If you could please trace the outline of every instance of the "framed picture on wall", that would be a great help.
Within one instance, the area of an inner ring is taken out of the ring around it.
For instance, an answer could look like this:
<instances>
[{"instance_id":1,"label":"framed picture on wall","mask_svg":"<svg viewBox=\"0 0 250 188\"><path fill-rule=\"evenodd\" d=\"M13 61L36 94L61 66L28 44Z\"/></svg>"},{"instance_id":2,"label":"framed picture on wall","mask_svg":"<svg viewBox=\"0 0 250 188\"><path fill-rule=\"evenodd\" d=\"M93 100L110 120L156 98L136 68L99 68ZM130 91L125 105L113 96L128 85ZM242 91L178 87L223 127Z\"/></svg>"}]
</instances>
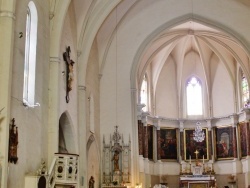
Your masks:
<instances>
[{"instance_id":1,"label":"framed picture on wall","mask_svg":"<svg viewBox=\"0 0 250 188\"><path fill-rule=\"evenodd\" d=\"M234 144L233 145L234 140L233 139L233 135L236 134L235 130L232 126L228 126L224 127L217 127L214 129L215 141L216 145L215 152L217 160L221 160L230 159L234 158L234 149L236 150L236 148L234 148Z\"/></svg>"},{"instance_id":2,"label":"framed picture on wall","mask_svg":"<svg viewBox=\"0 0 250 188\"><path fill-rule=\"evenodd\" d=\"M196 160L196 152L197 154L197 158L202 160L204 155L204 160L208 160L208 132L207 128L202 128L203 133L204 131L205 136L204 140L200 142L196 142L194 139L194 130L196 129L184 129L184 159L187 160Z\"/></svg>"},{"instance_id":3,"label":"framed picture on wall","mask_svg":"<svg viewBox=\"0 0 250 188\"><path fill-rule=\"evenodd\" d=\"M249 127L247 122L241 122L241 124L240 122L238 126L238 130L240 137L239 135L240 141L240 156L243 158L247 156L248 154L248 146L247 148L248 140L247 140L249 133Z\"/></svg>"},{"instance_id":4,"label":"framed picture on wall","mask_svg":"<svg viewBox=\"0 0 250 188\"><path fill-rule=\"evenodd\" d=\"M172 160L177 160L177 130L174 128L161 128L160 131L161 151L160 153L161 159Z\"/></svg>"},{"instance_id":5,"label":"framed picture on wall","mask_svg":"<svg viewBox=\"0 0 250 188\"><path fill-rule=\"evenodd\" d=\"M148 135L148 159L153 160L153 126L151 125L147 127L148 131L147 129Z\"/></svg>"}]
</instances>

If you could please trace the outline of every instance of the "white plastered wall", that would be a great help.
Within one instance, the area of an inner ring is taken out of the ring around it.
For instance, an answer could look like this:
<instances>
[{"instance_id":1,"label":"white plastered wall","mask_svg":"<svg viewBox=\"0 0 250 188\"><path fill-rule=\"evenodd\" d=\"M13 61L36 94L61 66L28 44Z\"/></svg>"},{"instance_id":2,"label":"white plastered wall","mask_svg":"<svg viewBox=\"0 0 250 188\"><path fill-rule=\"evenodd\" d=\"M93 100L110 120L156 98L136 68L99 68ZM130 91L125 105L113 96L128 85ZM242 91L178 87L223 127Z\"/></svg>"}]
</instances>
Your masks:
<instances>
[{"instance_id":1,"label":"white plastered wall","mask_svg":"<svg viewBox=\"0 0 250 188\"><path fill-rule=\"evenodd\" d=\"M48 115L47 111L48 107L48 93L47 91L49 80L49 22L47 18L49 15L49 5L48 1L42 1L34 0L37 10L38 18L36 60L36 77L35 98L35 102L41 103L41 106L33 108L25 108L22 103L23 95L24 62L25 46L25 38L26 22L27 8L29 1L27 0L16 1L16 19L15 24L14 39L12 80L11 107L11 113L10 118L15 118L16 124L18 128L18 140L19 140L17 152L18 156L18 160L17 164L9 163L8 178L8 188L20 187L24 187L24 175L35 172L39 166L42 158L46 160L47 156L47 129ZM19 33L23 32L23 37L19 38Z\"/></svg>"}]
</instances>

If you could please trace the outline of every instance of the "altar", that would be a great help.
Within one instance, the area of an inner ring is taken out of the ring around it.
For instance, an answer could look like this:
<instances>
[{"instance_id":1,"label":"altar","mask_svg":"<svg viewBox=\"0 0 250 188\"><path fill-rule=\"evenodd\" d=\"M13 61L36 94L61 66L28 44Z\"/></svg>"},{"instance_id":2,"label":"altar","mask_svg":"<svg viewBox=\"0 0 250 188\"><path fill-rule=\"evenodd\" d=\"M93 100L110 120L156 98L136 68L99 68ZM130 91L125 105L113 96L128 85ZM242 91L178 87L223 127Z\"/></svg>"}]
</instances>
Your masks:
<instances>
[{"instance_id":1,"label":"altar","mask_svg":"<svg viewBox=\"0 0 250 188\"><path fill-rule=\"evenodd\" d=\"M194 188L198 187L201 188L205 188L214 187L215 182L215 178L214 175L182 175L184 176L180 176L180 187L183 188Z\"/></svg>"}]
</instances>

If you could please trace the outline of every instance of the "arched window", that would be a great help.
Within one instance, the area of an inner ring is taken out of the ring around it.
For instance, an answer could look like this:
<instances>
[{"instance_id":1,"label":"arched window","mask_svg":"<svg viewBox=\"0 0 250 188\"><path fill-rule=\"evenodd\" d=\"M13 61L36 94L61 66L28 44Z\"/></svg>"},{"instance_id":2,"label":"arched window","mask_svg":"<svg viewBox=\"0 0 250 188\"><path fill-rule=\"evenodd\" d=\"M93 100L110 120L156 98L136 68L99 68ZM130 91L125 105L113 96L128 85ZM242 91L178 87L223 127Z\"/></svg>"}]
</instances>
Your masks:
<instances>
[{"instance_id":1,"label":"arched window","mask_svg":"<svg viewBox=\"0 0 250 188\"><path fill-rule=\"evenodd\" d=\"M247 80L244 74L242 76L242 101L244 106L247 107L248 107L249 103L248 105L249 101L249 89Z\"/></svg>"},{"instance_id":2,"label":"arched window","mask_svg":"<svg viewBox=\"0 0 250 188\"><path fill-rule=\"evenodd\" d=\"M140 94L141 98L141 104L145 104L145 107L142 108L143 111L148 111L148 83L146 75L144 75L144 76L141 87L141 96Z\"/></svg>"},{"instance_id":3,"label":"arched window","mask_svg":"<svg viewBox=\"0 0 250 188\"><path fill-rule=\"evenodd\" d=\"M190 115L201 115L203 114L202 109L202 90L200 82L196 77L192 77L187 83L186 89L187 97L187 114Z\"/></svg>"},{"instance_id":4,"label":"arched window","mask_svg":"<svg viewBox=\"0 0 250 188\"><path fill-rule=\"evenodd\" d=\"M24 71L24 75L23 96L23 102L25 106L34 107L35 99L35 85L36 65L36 56L37 36L37 25L38 23L37 10L35 5L31 0L28 5L26 20L26 29L25 50L25 54Z\"/></svg>"}]
</instances>

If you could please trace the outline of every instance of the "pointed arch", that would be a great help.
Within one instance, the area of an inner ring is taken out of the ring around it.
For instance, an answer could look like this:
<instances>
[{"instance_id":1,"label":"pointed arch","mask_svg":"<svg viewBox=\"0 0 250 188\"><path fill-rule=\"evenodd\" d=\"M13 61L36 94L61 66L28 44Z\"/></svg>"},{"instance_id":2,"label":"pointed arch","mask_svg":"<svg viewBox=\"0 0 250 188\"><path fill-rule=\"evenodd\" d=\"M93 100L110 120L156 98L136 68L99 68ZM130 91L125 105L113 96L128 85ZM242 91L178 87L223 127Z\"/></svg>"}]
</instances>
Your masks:
<instances>
[{"instance_id":1,"label":"pointed arch","mask_svg":"<svg viewBox=\"0 0 250 188\"><path fill-rule=\"evenodd\" d=\"M61 116L59 120L59 142L58 149L59 153L60 151L64 153L77 153L76 146L75 137L76 139L76 137L73 130L73 125L69 114L66 110Z\"/></svg>"}]
</instances>

